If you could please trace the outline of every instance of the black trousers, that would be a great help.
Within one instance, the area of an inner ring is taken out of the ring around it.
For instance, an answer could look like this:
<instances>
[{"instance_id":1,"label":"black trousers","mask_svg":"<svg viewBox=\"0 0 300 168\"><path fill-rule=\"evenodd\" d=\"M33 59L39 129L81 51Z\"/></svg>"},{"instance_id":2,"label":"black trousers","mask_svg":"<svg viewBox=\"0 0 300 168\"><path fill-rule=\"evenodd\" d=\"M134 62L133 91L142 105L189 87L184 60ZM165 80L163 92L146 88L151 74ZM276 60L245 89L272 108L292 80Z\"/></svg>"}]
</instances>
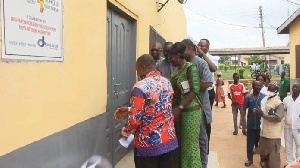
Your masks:
<instances>
[{"instance_id":1,"label":"black trousers","mask_svg":"<svg viewBox=\"0 0 300 168\"><path fill-rule=\"evenodd\" d=\"M161 155L155 156L136 156L136 151L134 155L135 168L175 168L175 150L174 150L167 153Z\"/></svg>"},{"instance_id":2,"label":"black trousers","mask_svg":"<svg viewBox=\"0 0 300 168\"><path fill-rule=\"evenodd\" d=\"M256 145L258 144L260 137L260 131L262 130L258 129L247 129L247 156L248 160L253 161L253 154L254 156L253 150L254 146L257 147Z\"/></svg>"},{"instance_id":3,"label":"black trousers","mask_svg":"<svg viewBox=\"0 0 300 168\"><path fill-rule=\"evenodd\" d=\"M210 103L211 107L211 111L212 109L212 108L215 98L215 93L214 88L210 90L208 90ZM210 142L211 128L211 124L209 124L211 123L207 124L206 128L208 139L208 155L209 153L209 146Z\"/></svg>"},{"instance_id":4,"label":"black trousers","mask_svg":"<svg viewBox=\"0 0 300 168\"><path fill-rule=\"evenodd\" d=\"M214 88L210 90L208 90L210 103L211 107L211 110L215 99L215 93Z\"/></svg>"}]
</instances>

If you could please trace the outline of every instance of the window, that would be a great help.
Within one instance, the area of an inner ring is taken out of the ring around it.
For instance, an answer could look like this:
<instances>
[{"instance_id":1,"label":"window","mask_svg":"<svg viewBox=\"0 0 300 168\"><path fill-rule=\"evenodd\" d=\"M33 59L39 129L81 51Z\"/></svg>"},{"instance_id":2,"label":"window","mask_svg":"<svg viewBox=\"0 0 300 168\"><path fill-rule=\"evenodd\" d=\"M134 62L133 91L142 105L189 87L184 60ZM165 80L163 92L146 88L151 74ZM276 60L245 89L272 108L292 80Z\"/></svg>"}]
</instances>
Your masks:
<instances>
[{"instance_id":1,"label":"window","mask_svg":"<svg viewBox=\"0 0 300 168\"><path fill-rule=\"evenodd\" d=\"M158 42L162 45L167 41L151 26L150 27L150 35L149 50L150 50L153 43Z\"/></svg>"},{"instance_id":2,"label":"window","mask_svg":"<svg viewBox=\"0 0 300 168\"><path fill-rule=\"evenodd\" d=\"M295 54L296 58L296 78L300 78L300 45L296 45L295 52L296 50Z\"/></svg>"}]
</instances>

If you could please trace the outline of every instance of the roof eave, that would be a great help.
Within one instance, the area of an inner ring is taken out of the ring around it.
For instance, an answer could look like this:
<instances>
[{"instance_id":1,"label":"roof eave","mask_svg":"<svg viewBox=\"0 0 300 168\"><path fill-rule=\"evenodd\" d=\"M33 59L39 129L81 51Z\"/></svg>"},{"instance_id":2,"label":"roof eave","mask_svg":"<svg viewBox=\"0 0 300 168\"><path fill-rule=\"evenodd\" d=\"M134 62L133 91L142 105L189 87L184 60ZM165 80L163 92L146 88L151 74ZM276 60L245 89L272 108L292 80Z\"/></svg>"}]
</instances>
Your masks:
<instances>
[{"instance_id":1,"label":"roof eave","mask_svg":"<svg viewBox=\"0 0 300 168\"><path fill-rule=\"evenodd\" d=\"M300 8L298 9L284 22L281 26L277 28L277 33L280 34L289 34L289 30L290 26L297 18L298 17L300 16Z\"/></svg>"}]
</instances>

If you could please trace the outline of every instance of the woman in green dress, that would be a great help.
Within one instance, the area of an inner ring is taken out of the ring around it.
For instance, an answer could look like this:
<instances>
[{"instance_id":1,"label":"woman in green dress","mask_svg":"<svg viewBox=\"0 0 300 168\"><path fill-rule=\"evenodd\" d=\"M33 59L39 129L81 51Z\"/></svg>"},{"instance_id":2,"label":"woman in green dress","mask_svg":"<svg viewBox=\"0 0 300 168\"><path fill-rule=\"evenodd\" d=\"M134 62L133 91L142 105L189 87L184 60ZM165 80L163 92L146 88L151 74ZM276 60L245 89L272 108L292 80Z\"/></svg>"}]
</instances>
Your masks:
<instances>
[{"instance_id":1,"label":"woman in green dress","mask_svg":"<svg viewBox=\"0 0 300 168\"><path fill-rule=\"evenodd\" d=\"M201 105L200 101L197 97L200 91L200 79L197 67L192 63L186 62L184 54L186 47L183 43L177 42L169 49L170 60L173 66L177 67L173 73L171 77L171 83L174 90L173 106L173 110L175 118L175 125L176 133L178 140L179 146L176 150L175 159L176 168L201 168L202 166L200 154L200 149L199 140L201 120Z\"/></svg>"}]
</instances>

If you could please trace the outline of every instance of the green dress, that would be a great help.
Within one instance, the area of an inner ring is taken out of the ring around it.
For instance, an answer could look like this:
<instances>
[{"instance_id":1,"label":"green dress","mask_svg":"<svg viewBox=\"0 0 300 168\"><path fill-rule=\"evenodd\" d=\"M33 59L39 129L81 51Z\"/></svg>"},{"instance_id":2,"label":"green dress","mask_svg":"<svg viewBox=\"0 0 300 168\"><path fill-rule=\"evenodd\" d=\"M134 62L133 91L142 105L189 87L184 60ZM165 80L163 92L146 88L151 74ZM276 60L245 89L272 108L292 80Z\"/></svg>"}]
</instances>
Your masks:
<instances>
[{"instance_id":1,"label":"green dress","mask_svg":"<svg viewBox=\"0 0 300 168\"><path fill-rule=\"evenodd\" d=\"M178 139L179 146L175 152L175 162L176 168L201 168L202 164L200 154L200 144L199 140L201 120L201 105L200 101L196 96L190 103L183 111L180 120L175 123L176 134ZM200 91L200 79L197 67L192 63L187 62L181 69L176 68L171 77L171 81L175 94L174 93L173 106L174 108L180 105L181 102L187 98L188 93L184 93L184 92L181 86L181 82L188 81L190 87L190 91L194 92L198 95Z\"/></svg>"}]
</instances>

